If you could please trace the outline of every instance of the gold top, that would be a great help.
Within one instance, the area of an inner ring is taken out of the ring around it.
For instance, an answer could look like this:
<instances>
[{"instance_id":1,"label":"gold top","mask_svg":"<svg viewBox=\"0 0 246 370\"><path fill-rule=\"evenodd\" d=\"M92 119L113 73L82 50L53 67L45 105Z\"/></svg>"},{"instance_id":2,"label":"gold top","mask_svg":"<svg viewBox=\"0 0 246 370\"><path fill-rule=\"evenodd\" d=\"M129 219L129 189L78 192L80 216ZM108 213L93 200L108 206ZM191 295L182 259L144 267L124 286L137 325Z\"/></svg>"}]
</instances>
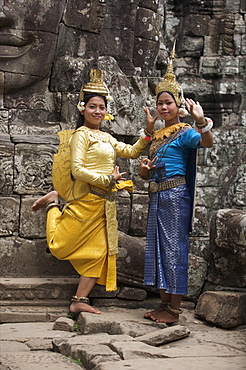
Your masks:
<instances>
[{"instance_id":1,"label":"gold top","mask_svg":"<svg viewBox=\"0 0 246 370\"><path fill-rule=\"evenodd\" d=\"M108 133L82 126L74 133L70 140L71 158L71 167L73 176L76 180L73 191L73 198L81 198L88 190L88 184L103 188L105 190L109 190L110 182L109 175L113 173L116 157L134 159L140 157L139 156L147 146L149 142L141 138L133 145L128 144L118 141Z\"/></svg>"},{"instance_id":2,"label":"gold top","mask_svg":"<svg viewBox=\"0 0 246 370\"><path fill-rule=\"evenodd\" d=\"M175 57L175 50L176 42L175 40L172 52L170 56L170 60L168 65L167 70L162 81L157 85L156 90L156 97L161 92L167 91L172 93L175 99L177 105L180 106L184 99L183 96L183 92L182 88L178 83L176 80L176 77L173 70L173 60Z\"/></svg>"}]
</instances>

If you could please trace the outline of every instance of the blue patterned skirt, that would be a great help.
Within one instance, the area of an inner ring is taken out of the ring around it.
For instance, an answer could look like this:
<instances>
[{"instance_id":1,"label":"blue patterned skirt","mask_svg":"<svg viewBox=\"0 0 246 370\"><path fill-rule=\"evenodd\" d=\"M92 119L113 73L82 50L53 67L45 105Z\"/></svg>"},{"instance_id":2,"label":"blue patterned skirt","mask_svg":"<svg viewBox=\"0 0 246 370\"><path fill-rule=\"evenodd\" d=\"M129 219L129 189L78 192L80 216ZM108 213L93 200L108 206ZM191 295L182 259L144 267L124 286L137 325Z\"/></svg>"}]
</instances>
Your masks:
<instances>
[{"instance_id":1,"label":"blue patterned skirt","mask_svg":"<svg viewBox=\"0 0 246 370\"><path fill-rule=\"evenodd\" d=\"M146 245L145 261L144 284L151 286L155 289L164 289L166 293L183 295L188 293L188 262L189 240L189 232L191 209L191 202L188 190L186 184L173 188L155 193L151 193L149 206Z\"/></svg>"}]
</instances>

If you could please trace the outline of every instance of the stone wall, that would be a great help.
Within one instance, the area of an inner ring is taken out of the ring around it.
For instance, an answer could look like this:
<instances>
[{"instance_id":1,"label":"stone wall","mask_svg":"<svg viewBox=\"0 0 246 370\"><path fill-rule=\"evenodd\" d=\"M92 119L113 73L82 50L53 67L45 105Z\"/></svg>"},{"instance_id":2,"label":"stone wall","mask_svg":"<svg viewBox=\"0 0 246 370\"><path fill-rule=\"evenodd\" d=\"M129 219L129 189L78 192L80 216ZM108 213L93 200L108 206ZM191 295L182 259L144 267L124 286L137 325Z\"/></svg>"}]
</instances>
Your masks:
<instances>
[{"instance_id":1,"label":"stone wall","mask_svg":"<svg viewBox=\"0 0 246 370\"><path fill-rule=\"evenodd\" d=\"M73 276L74 272L68 263L58 261L46 253L45 230L45 212L32 214L30 207L36 197L52 189L51 174L52 158L57 149L58 140L56 133L61 130L75 127L78 114L76 106L81 85L87 83L90 68L99 68L103 70L107 84L114 99L111 107L115 120L111 123L104 123L102 128L123 141L131 143L136 140L140 128L144 127L143 105L155 106L154 90L167 66L169 53L175 39L177 40L176 57L174 64L178 80L182 84L186 96L200 101L207 116L213 117L215 125L213 131L215 142L213 149L203 149L199 150L195 228L191 240L192 267L196 268L199 258L203 277L211 258L209 235L209 224L213 211L225 208L245 209L245 137L246 115L245 85L246 51L245 21L246 7L245 0L204 1L194 0L183 1L173 0L42 0L29 0L12 4L9 0L0 2L0 189L0 239L1 269L3 277L28 277ZM145 237L148 198L147 185L138 175L139 160L117 160L120 166L135 183L134 194L122 193L118 200L119 229L130 236Z\"/></svg>"}]
</instances>

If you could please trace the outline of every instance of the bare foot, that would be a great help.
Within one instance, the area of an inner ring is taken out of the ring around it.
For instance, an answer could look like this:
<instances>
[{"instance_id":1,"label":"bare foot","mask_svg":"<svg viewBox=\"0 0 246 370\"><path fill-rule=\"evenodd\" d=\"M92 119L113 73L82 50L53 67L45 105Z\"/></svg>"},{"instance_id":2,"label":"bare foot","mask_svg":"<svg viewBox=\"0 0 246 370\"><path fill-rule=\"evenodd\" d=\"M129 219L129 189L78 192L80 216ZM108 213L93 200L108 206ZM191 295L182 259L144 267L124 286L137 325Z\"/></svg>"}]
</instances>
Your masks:
<instances>
[{"instance_id":1,"label":"bare foot","mask_svg":"<svg viewBox=\"0 0 246 370\"><path fill-rule=\"evenodd\" d=\"M177 314L172 314L168 312L164 309L163 311L151 316L151 319L157 322L170 324L178 321L179 319L179 315Z\"/></svg>"},{"instance_id":2,"label":"bare foot","mask_svg":"<svg viewBox=\"0 0 246 370\"><path fill-rule=\"evenodd\" d=\"M70 306L70 312L75 313L84 312L88 312L98 314L102 313L97 309L85 303L76 302L72 302Z\"/></svg>"},{"instance_id":3,"label":"bare foot","mask_svg":"<svg viewBox=\"0 0 246 370\"><path fill-rule=\"evenodd\" d=\"M159 308L152 311L148 312L144 314L144 318L151 319L152 319L152 316L154 316L162 312L170 302L171 301L165 301L160 304Z\"/></svg>"},{"instance_id":4,"label":"bare foot","mask_svg":"<svg viewBox=\"0 0 246 370\"><path fill-rule=\"evenodd\" d=\"M38 209L43 208L47 205L46 204L52 201L58 201L58 192L54 190L54 191L49 192L49 193L35 201L33 205L32 206L32 210L33 212L37 212Z\"/></svg>"},{"instance_id":5,"label":"bare foot","mask_svg":"<svg viewBox=\"0 0 246 370\"><path fill-rule=\"evenodd\" d=\"M144 314L144 318L152 319L152 317L158 314L163 311L164 311L164 308L160 308L156 309L152 311L148 312Z\"/></svg>"}]
</instances>

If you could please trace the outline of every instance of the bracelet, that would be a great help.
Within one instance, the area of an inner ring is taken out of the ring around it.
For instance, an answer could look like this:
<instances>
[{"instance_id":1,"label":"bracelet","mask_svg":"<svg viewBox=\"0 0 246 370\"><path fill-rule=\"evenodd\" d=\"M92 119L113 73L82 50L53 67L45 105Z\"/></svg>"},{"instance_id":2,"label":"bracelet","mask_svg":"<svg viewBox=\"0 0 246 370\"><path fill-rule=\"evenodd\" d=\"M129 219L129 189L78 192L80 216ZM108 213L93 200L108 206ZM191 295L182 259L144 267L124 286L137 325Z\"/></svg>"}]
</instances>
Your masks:
<instances>
[{"instance_id":1,"label":"bracelet","mask_svg":"<svg viewBox=\"0 0 246 370\"><path fill-rule=\"evenodd\" d=\"M60 205L59 201L52 201L46 204L46 214L51 208L55 207L58 207L59 209Z\"/></svg>"},{"instance_id":2,"label":"bracelet","mask_svg":"<svg viewBox=\"0 0 246 370\"><path fill-rule=\"evenodd\" d=\"M213 123L212 119L205 117L205 124L198 124L196 121L194 128L197 132L201 133L201 134L206 132L210 130L211 130L212 126L213 128Z\"/></svg>"},{"instance_id":3,"label":"bracelet","mask_svg":"<svg viewBox=\"0 0 246 370\"><path fill-rule=\"evenodd\" d=\"M140 138L141 136L144 140L149 141L153 140L152 139L152 136L146 135L145 131L146 130L142 129L140 131Z\"/></svg>"},{"instance_id":4,"label":"bracelet","mask_svg":"<svg viewBox=\"0 0 246 370\"><path fill-rule=\"evenodd\" d=\"M112 175L108 175L109 179L109 187L110 189L114 187L116 183L116 180L114 176Z\"/></svg>"},{"instance_id":5,"label":"bracelet","mask_svg":"<svg viewBox=\"0 0 246 370\"><path fill-rule=\"evenodd\" d=\"M151 134L148 132L146 128L145 127L144 132L146 135L147 136L152 137L153 135L153 133Z\"/></svg>"}]
</instances>

